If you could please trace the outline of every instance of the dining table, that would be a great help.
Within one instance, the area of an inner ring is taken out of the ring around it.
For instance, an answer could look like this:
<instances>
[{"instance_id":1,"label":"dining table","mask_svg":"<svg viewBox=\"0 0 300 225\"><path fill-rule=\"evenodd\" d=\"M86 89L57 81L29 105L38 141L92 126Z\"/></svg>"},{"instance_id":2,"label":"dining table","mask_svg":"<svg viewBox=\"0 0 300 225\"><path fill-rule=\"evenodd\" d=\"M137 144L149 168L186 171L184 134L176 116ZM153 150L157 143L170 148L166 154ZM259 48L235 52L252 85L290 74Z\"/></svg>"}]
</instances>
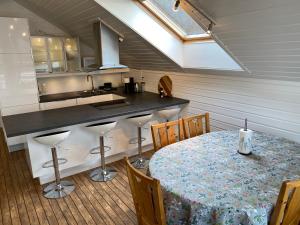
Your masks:
<instances>
[{"instance_id":1,"label":"dining table","mask_svg":"<svg viewBox=\"0 0 300 225\"><path fill-rule=\"evenodd\" d=\"M152 177L159 180L163 192L166 217L168 225L203 225L207 224L228 225L242 224L249 225L267 225L275 205L283 180L300 180L300 143L269 134L254 131L252 138L252 153L248 155L238 154L239 142L239 130L231 130L229 131L220 131L208 133L169 145L157 151L152 157L149 164L149 171Z\"/></svg>"}]
</instances>

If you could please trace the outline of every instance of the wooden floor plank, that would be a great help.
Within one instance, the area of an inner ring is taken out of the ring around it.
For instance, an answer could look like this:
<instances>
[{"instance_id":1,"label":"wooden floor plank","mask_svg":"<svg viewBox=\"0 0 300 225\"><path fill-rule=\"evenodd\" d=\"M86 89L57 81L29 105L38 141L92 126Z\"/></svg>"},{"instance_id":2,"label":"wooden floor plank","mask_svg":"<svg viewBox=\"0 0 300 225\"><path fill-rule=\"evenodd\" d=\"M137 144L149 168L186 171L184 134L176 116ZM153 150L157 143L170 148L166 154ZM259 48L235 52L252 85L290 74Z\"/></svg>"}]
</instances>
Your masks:
<instances>
[{"instance_id":1,"label":"wooden floor plank","mask_svg":"<svg viewBox=\"0 0 300 225\"><path fill-rule=\"evenodd\" d=\"M15 195L16 200L19 213L21 222L21 224L30 224L30 223L27 210L25 204L25 202L23 198L22 192L20 189L20 188L22 184L19 183L17 175L16 175L17 173L15 169L15 162L13 162L9 164L9 168L10 176L13 177L12 182L13 180L13 184L11 188L13 188L13 191Z\"/></svg>"},{"instance_id":2,"label":"wooden floor plank","mask_svg":"<svg viewBox=\"0 0 300 225\"><path fill-rule=\"evenodd\" d=\"M106 184L99 182L93 182L86 178L86 181L90 183L94 188L96 191L97 189L97 194L102 196L102 197L110 206L117 214L122 221L126 224L135 224L133 220L129 218L132 216L130 215L126 214L127 208L125 205L125 209L122 202L117 202L115 197L111 195L111 193L106 190L108 190L106 186Z\"/></svg>"},{"instance_id":3,"label":"wooden floor plank","mask_svg":"<svg viewBox=\"0 0 300 225\"><path fill-rule=\"evenodd\" d=\"M53 201L56 201L59 207L67 221L68 224L74 225L78 224L75 219L73 215L65 202L65 200L63 199L58 199Z\"/></svg>"},{"instance_id":4,"label":"wooden floor plank","mask_svg":"<svg viewBox=\"0 0 300 225\"><path fill-rule=\"evenodd\" d=\"M102 218L102 214L103 208L101 208L99 204L96 204L99 202L96 202L95 197L92 196L80 182L79 183L75 176L73 179L75 182L76 188L75 190L80 198L80 199L86 207L88 211L92 217L96 224L109 224L113 225L114 224L103 220Z\"/></svg>"},{"instance_id":5,"label":"wooden floor plank","mask_svg":"<svg viewBox=\"0 0 300 225\"><path fill-rule=\"evenodd\" d=\"M73 193L75 192L71 193L71 195L67 196L64 198L62 199L64 200L66 205L69 209L74 218L78 225L79 224L87 225L86 221L85 221L76 205L75 204L72 199L72 196L70 196L75 194Z\"/></svg>"},{"instance_id":6,"label":"wooden floor plank","mask_svg":"<svg viewBox=\"0 0 300 225\"><path fill-rule=\"evenodd\" d=\"M104 213L111 218L109 219L113 221L114 221L115 224L125 224L127 223L123 223L120 217L121 215L122 217L122 210L111 200L109 196L105 196L107 195L102 188L96 187L92 184L92 180L91 182L88 177L81 175L77 177L81 179L81 180L97 200L105 210Z\"/></svg>"},{"instance_id":7,"label":"wooden floor plank","mask_svg":"<svg viewBox=\"0 0 300 225\"><path fill-rule=\"evenodd\" d=\"M9 166L8 164L7 170L4 172L5 176L6 194L7 192L9 206L10 210L11 217L12 223L14 225L21 225L20 215L19 214L17 205L14 192L13 192L12 188L13 184L12 183L12 179L9 173Z\"/></svg>"},{"instance_id":8,"label":"wooden floor plank","mask_svg":"<svg viewBox=\"0 0 300 225\"><path fill-rule=\"evenodd\" d=\"M25 178L27 187L28 187L28 191L32 200L37 216L40 224L45 225L49 225L49 221L48 220L45 212L44 209L41 204L39 197L40 193L37 193L35 189L34 182L34 180L33 180L26 164L25 160L24 159L23 163L18 163L23 167L21 167L22 169L21 170ZM30 181L31 179L31 182L27 182Z\"/></svg>"},{"instance_id":9,"label":"wooden floor plank","mask_svg":"<svg viewBox=\"0 0 300 225\"><path fill-rule=\"evenodd\" d=\"M8 167L7 150L3 136L3 131L4 130L0 129L0 157L1 163L0 161L1 169L1 173L0 188L1 198L0 205L1 207L3 224L8 225L12 224L12 222L10 214L9 203L9 199L6 190L6 185L5 181L6 169Z\"/></svg>"},{"instance_id":10,"label":"wooden floor plank","mask_svg":"<svg viewBox=\"0 0 300 225\"><path fill-rule=\"evenodd\" d=\"M43 187L39 184L38 180L32 178L31 172L28 168L24 151L9 153L5 142L1 134L2 130L0 128L0 191L1 195L0 208L0 225L25 225L29 224L38 225L75 225L79 224L88 225L137 225L137 221L134 206L123 160L118 162L115 162L109 165L118 170L118 176L113 180L105 183L101 182L93 182L89 176L89 172L84 172L65 179L73 180L76 186L75 191L65 198L59 199L48 199L42 196Z\"/></svg>"},{"instance_id":11,"label":"wooden floor plank","mask_svg":"<svg viewBox=\"0 0 300 225\"><path fill-rule=\"evenodd\" d=\"M1 202L1 206L2 212L3 222L5 225L9 225L12 224L10 213L9 205L8 200L7 194L6 191L5 180L4 173L1 177L0 184Z\"/></svg>"}]
</instances>

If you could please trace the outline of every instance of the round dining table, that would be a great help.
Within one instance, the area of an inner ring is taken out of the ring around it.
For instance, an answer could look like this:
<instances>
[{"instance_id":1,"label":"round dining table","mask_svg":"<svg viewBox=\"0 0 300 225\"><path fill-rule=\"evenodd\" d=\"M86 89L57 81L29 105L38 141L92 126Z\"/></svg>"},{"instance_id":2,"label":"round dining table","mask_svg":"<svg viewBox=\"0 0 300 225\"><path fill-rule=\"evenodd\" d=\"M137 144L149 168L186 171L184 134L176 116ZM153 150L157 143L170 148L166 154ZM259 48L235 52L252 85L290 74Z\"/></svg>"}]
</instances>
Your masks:
<instances>
[{"instance_id":1,"label":"round dining table","mask_svg":"<svg viewBox=\"0 0 300 225\"><path fill-rule=\"evenodd\" d=\"M149 167L151 176L159 180L163 191L165 210L168 225L181 225L190 224L194 225L215 224L228 224L232 225L239 224L262 224L267 225L276 202L282 182L286 180L300 180L300 144L286 139L254 131L252 139L252 154L246 156L238 153L239 131L235 131L221 131L209 133L182 141L165 147L156 152L150 160Z\"/></svg>"}]
</instances>

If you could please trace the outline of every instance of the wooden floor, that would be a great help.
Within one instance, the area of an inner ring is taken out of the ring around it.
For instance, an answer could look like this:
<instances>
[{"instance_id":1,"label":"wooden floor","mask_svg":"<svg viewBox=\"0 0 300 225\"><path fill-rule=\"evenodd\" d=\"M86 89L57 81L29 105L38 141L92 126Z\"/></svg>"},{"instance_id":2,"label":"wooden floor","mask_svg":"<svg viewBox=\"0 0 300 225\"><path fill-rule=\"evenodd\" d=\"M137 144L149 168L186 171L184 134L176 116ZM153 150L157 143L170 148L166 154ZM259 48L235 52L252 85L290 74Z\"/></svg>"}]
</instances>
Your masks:
<instances>
[{"instance_id":1,"label":"wooden floor","mask_svg":"<svg viewBox=\"0 0 300 225\"><path fill-rule=\"evenodd\" d=\"M119 171L118 175L113 181L105 183L93 182L90 180L87 171L67 178L73 180L76 186L75 190L70 196L57 200L51 200L44 198L41 194L42 188L37 180L33 180L26 163L24 151L8 153L3 139L0 139L0 204L1 208L0 213L0 225L21 224L45 224L50 225L55 224L59 225L74 224L100 224L107 225L120 224L132 225L137 223L134 206L131 195L124 165L122 161L116 162L110 165Z\"/></svg>"}]
</instances>

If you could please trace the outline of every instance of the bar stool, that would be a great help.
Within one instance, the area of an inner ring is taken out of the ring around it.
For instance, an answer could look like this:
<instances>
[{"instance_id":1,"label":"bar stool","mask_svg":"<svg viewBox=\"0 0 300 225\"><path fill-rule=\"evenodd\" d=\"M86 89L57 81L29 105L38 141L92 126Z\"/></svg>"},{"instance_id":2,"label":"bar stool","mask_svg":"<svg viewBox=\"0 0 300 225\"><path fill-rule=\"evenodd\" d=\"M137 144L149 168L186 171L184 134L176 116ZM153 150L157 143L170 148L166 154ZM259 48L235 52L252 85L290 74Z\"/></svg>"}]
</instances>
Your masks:
<instances>
[{"instance_id":1,"label":"bar stool","mask_svg":"<svg viewBox=\"0 0 300 225\"><path fill-rule=\"evenodd\" d=\"M142 114L144 115L139 115L127 118L127 120L136 126L137 126L138 134L137 140L138 146L138 158L132 162L132 165L136 168L141 169L147 167L148 163L149 163L149 159L143 157L142 154L142 126L143 126L148 122L150 121L153 115L151 114Z\"/></svg>"},{"instance_id":2,"label":"bar stool","mask_svg":"<svg viewBox=\"0 0 300 225\"><path fill-rule=\"evenodd\" d=\"M166 122L170 122L168 121L174 117L174 116L178 115L181 110L181 108L174 108L170 109L167 109L161 110L157 112L160 117L166 120Z\"/></svg>"},{"instance_id":3,"label":"bar stool","mask_svg":"<svg viewBox=\"0 0 300 225\"><path fill-rule=\"evenodd\" d=\"M34 140L41 144L46 145L51 147L53 165L55 174L55 182L48 185L44 188L43 193L44 197L52 199L55 199L64 197L68 195L75 189L75 184L71 181L63 180L62 181L60 177L59 166L59 161L57 155L56 146L62 142L67 138L68 138L71 132L72 131L59 131L57 132L49 133L38 136L34 138Z\"/></svg>"},{"instance_id":4,"label":"bar stool","mask_svg":"<svg viewBox=\"0 0 300 225\"><path fill-rule=\"evenodd\" d=\"M90 173L90 177L93 181L100 182L104 182L112 180L117 174L116 170L111 168L107 168L105 164L105 154L104 137L108 132L115 128L117 122L106 122L102 123L99 123L90 125L86 127L88 130L99 135L100 143L100 147L101 164L101 168L98 168L94 170ZM91 154L95 154L92 151Z\"/></svg>"}]
</instances>

